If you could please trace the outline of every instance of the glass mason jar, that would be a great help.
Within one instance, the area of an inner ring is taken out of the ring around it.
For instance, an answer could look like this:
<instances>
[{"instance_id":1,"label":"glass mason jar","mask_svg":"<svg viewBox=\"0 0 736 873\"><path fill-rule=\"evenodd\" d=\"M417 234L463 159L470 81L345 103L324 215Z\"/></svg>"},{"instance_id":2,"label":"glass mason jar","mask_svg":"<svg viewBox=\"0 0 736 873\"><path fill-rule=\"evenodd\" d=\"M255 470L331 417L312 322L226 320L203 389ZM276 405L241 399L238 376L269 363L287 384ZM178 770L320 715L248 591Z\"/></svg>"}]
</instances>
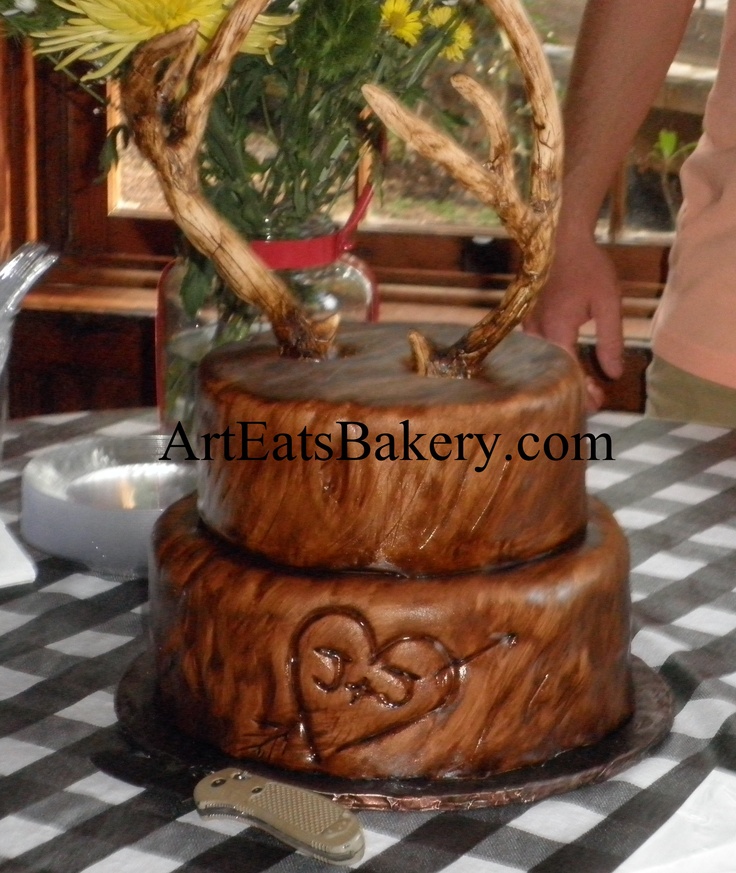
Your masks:
<instances>
[{"instance_id":1,"label":"glass mason jar","mask_svg":"<svg viewBox=\"0 0 736 873\"><path fill-rule=\"evenodd\" d=\"M224 343L246 339L269 328L269 324L257 310L242 302L226 289L215 289L194 316L187 315L181 301L180 286L188 265L179 258L165 268L159 281L156 338L158 404L162 425L172 428L180 421L187 432L193 425L197 368L200 360L211 349ZM320 216L289 239L273 238L266 232L263 239L252 241L251 246L261 259L282 278L310 316L317 317L339 313L343 321L377 321L378 299L374 280L367 265L348 251L351 243L348 227L337 231L330 220Z\"/></svg>"}]
</instances>

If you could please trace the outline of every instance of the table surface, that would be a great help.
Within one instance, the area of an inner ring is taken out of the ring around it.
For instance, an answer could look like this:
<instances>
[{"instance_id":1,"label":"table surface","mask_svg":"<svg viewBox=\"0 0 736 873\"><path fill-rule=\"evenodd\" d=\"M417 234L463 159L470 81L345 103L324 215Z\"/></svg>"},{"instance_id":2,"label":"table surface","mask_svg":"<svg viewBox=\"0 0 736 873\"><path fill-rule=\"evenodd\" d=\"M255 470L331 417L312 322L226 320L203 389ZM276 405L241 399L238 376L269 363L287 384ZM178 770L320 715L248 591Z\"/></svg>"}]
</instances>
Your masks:
<instances>
[{"instance_id":1,"label":"table surface","mask_svg":"<svg viewBox=\"0 0 736 873\"><path fill-rule=\"evenodd\" d=\"M610 873L650 838L713 772L736 771L736 432L705 426L658 422L624 414L604 413L591 418L591 428L612 435L614 459L589 464L588 487L614 510L630 539L634 612L632 651L663 676L675 692L676 712L672 734L642 761L608 781L536 803L465 812L419 813L360 812L368 849L359 869L379 873L517 873ZM114 710L115 689L126 668L145 648L146 581L103 579L68 561L34 553L39 571L36 585L0 591L0 867L5 871L124 873L230 873L322 871L328 866L296 854L262 831L231 821L201 821L189 802L164 788L135 786L98 769L92 760L127 747L118 730ZM47 417L9 423L0 475L0 513L12 532L17 532L21 471L28 458L42 447L97 432L120 435L153 431L155 420L151 412L122 411Z\"/></svg>"}]
</instances>

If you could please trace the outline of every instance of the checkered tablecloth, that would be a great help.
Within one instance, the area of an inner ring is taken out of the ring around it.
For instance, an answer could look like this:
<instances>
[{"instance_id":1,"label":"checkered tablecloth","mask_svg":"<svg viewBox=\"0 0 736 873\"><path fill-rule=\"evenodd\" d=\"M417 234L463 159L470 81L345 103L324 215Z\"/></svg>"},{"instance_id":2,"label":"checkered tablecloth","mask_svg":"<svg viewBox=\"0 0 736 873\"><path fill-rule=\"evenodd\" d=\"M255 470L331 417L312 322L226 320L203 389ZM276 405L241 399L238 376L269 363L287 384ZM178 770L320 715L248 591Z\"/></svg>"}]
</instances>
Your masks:
<instances>
[{"instance_id":1,"label":"checkered tablecloth","mask_svg":"<svg viewBox=\"0 0 736 873\"><path fill-rule=\"evenodd\" d=\"M424 813L359 813L366 832L367 853L359 869L373 873L519 873L612 873L665 823L714 771L736 771L736 432L710 427L657 422L609 412L593 417L590 426L612 436L615 459L589 464L589 489L610 505L630 537L634 609L633 652L667 678L677 697L673 733L647 759L606 782L533 804L466 812ZM305 873L329 869L322 863L297 855L261 831L231 822L202 821L179 797L163 788L140 788L99 771L92 761L97 754L126 747L117 730L113 704L117 681L144 647L141 631L145 620L146 582L103 579L61 559L36 554L39 571L37 584L0 593L0 870L54 873L232 873ZM0 475L0 511L10 530L17 532L21 470L28 457L44 446L97 432L126 434L154 429L153 415L120 412L60 416L10 423ZM697 867L697 873L727 873L727 869Z\"/></svg>"}]
</instances>

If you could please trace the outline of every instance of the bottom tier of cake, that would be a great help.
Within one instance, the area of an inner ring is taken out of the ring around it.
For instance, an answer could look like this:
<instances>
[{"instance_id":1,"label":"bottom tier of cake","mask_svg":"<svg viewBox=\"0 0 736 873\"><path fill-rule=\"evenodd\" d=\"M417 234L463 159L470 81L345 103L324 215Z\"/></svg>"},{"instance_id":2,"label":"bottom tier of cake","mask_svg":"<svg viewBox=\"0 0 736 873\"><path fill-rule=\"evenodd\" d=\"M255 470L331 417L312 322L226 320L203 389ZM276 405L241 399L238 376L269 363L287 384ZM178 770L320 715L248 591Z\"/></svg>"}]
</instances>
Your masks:
<instances>
[{"instance_id":1,"label":"bottom tier of cake","mask_svg":"<svg viewBox=\"0 0 736 873\"><path fill-rule=\"evenodd\" d=\"M560 752L598 741L629 718L632 708L629 642L628 552L626 541L609 511L594 499L585 536L550 556L502 569L440 577L402 578L380 573L305 573L263 562L229 546L202 527L193 498L184 498L164 513L155 530L151 580L151 623L159 699L180 730L241 759L257 760L288 769L354 779L482 777L546 761Z\"/></svg>"}]
</instances>

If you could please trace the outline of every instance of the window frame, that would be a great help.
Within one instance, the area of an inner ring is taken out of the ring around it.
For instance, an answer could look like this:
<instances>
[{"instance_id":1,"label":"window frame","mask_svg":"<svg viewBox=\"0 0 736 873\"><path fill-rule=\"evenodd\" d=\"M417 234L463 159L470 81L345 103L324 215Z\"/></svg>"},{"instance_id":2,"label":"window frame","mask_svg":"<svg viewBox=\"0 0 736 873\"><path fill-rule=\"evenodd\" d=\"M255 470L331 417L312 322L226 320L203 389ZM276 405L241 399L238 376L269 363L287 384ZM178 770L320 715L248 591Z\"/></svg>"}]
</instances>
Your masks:
<instances>
[{"instance_id":1,"label":"window frame","mask_svg":"<svg viewBox=\"0 0 736 873\"><path fill-rule=\"evenodd\" d=\"M42 239L61 254L61 267L46 280L48 286L63 283L100 285L100 270L111 270L119 287L152 287L150 274L141 284L135 275L159 269L176 254L178 232L173 221L109 213L107 185L102 181L99 159L106 133L106 111L68 77L33 59L28 48L6 40L0 43L0 95L7 96L0 119L0 143L4 145L6 168L0 179L9 179L4 238L0 238L8 251L27 239ZM369 262L386 297L397 295L401 301L432 299L450 304L486 306L496 300L518 263L518 253L502 229L492 228L480 238L473 230L363 227L357 235L355 252ZM613 243L606 244L618 266L624 284L634 287L633 297L642 298L664 282L669 245L665 242ZM494 292L487 296L467 293L472 290ZM4 149L0 144L0 169Z\"/></svg>"}]
</instances>

